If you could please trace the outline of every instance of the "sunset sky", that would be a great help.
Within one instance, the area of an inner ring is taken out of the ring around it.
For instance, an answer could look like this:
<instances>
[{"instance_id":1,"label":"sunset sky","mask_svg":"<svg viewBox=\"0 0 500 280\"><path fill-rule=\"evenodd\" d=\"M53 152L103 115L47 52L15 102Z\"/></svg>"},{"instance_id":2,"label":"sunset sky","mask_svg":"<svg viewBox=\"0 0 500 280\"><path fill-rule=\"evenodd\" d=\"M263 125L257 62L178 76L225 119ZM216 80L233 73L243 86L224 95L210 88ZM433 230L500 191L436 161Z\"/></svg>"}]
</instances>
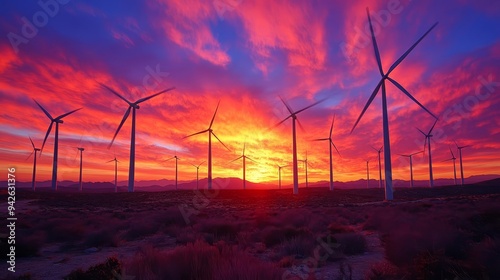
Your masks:
<instances>
[{"instance_id":1,"label":"sunset sky","mask_svg":"<svg viewBox=\"0 0 500 280\"><path fill-rule=\"evenodd\" d=\"M59 132L59 180L78 180L79 160L76 147L84 147L84 181L114 181L114 163L105 163L116 156L119 161L119 181L128 179L131 118L124 125L111 148L107 148L127 108L127 104L98 85L106 84L133 101L172 86L177 88L143 103L137 112L136 165L136 180L174 179L175 162L165 160L175 155L179 156L179 180L195 180L196 170L192 165L207 160L208 134L182 139L187 135L207 129L218 101L220 105L213 127L215 133L231 151L213 139L213 177L241 177L241 161L229 162L240 156L245 142L247 155L258 163L247 162L247 179L254 182L277 181L278 165L292 164L291 120L272 128L288 114L278 96L284 97L295 111L326 97L325 102L298 115L304 130L297 130L299 160L309 154L309 181L328 180L328 142L311 142L311 139L328 137L332 116L336 115L333 139L343 157L334 154L334 179L340 181L357 180L366 176L365 160L370 159L371 176L376 177L377 153L371 148L382 146L382 115L380 94L374 101L352 134L351 129L380 78L367 26L366 6L370 8L384 69L388 67L437 21L438 25L391 75L439 119L433 134L432 151L435 178L452 178L453 170L449 148L459 157L454 143L473 146L463 150L465 176L500 173L500 1L411 1L407 0L359 1L303 1L227 0L205 1L158 0L129 2L123 6L120 1L41 0L49 4L44 8L36 2L6 1L0 12L0 97L2 101L0 116L0 168L17 167L18 181L30 181L33 161L29 135L40 148L50 121L32 99L37 99L54 117L81 107L83 109L65 118ZM409 179L409 161L397 154L409 154L423 149L424 137L416 128L427 131L435 120L395 87L387 84L393 175L394 179ZM37 180L49 180L51 176L54 130L49 137L38 163ZM428 179L428 156L417 155L414 159L415 180ZM291 167L283 171L284 184L291 184ZM304 169L299 165L299 181L304 182ZM206 163L200 169L200 177L206 177Z\"/></svg>"}]
</instances>

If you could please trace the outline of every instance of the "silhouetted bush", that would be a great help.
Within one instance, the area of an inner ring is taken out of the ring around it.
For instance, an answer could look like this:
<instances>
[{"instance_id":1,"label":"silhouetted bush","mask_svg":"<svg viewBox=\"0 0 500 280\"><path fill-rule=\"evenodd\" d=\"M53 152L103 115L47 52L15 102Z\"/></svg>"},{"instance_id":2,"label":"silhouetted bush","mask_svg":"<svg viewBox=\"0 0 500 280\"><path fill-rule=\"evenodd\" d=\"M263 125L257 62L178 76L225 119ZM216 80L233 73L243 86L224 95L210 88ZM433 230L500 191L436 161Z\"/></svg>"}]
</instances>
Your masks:
<instances>
[{"instance_id":1,"label":"silhouetted bush","mask_svg":"<svg viewBox=\"0 0 500 280\"><path fill-rule=\"evenodd\" d=\"M236 249L223 243L213 246L201 241L178 247L169 252L159 251L151 247L145 247L130 261L126 267L127 273L136 277L137 280L148 279L160 279L181 280L188 279L211 280L219 279L223 280L238 279L281 279L281 270L271 264L267 264Z\"/></svg>"},{"instance_id":2,"label":"silhouetted bush","mask_svg":"<svg viewBox=\"0 0 500 280\"><path fill-rule=\"evenodd\" d=\"M350 232L352 233L345 233L335 234L334 236L340 246L340 250L346 255L354 255L361 254L365 252L367 248L367 243L365 238L363 234L356 233Z\"/></svg>"},{"instance_id":3,"label":"silhouetted bush","mask_svg":"<svg viewBox=\"0 0 500 280\"><path fill-rule=\"evenodd\" d=\"M313 254L313 251L316 245L315 239L311 236L306 236L301 235L290 238L284 241L280 244L279 249L281 256L296 256L300 258L304 258Z\"/></svg>"},{"instance_id":4,"label":"silhouetted bush","mask_svg":"<svg viewBox=\"0 0 500 280\"><path fill-rule=\"evenodd\" d=\"M38 256L39 252L43 245L45 245L46 240L46 236L44 232L39 231L33 232L28 232L24 231L18 231L16 237L16 257L27 257Z\"/></svg>"},{"instance_id":5,"label":"silhouetted bush","mask_svg":"<svg viewBox=\"0 0 500 280\"><path fill-rule=\"evenodd\" d=\"M81 269L82 268L73 271L68 275L63 278L66 280L82 280L113 279L117 279L120 274L121 276L122 270L122 266L119 260L114 257L110 257L103 263L92 266L85 271Z\"/></svg>"},{"instance_id":6,"label":"silhouetted bush","mask_svg":"<svg viewBox=\"0 0 500 280\"><path fill-rule=\"evenodd\" d=\"M262 230L259 235L260 239L267 247L271 247L279 244L291 238L299 236L308 237L312 238L312 233L306 228L296 228L290 227L280 228L273 226L269 226Z\"/></svg>"}]
</instances>

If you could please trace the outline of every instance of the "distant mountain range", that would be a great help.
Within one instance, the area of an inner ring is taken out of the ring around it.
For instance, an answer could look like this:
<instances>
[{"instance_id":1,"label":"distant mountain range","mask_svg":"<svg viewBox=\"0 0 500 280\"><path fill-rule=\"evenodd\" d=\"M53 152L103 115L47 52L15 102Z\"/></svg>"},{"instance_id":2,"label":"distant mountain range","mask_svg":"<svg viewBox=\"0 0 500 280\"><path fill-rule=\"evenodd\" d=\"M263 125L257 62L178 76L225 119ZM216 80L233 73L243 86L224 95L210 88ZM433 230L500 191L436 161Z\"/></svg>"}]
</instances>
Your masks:
<instances>
[{"instance_id":1,"label":"distant mountain range","mask_svg":"<svg viewBox=\"0 0 500 280\"><path fill-rule=\"evenodd\" d=\"M135 185L138 191L152 191L175 190L175 181L163 179L159 180L136 181ZM216 178L213 180L214 188L217 186L222 189L242 189L243 185L242 179L238 178ZM83 188L85 191L100 192L114 191L114 184L110 182L83 182ZM335 188L344 189L354 189L367 188L367 182L364 178L356 181L342 182L334 181ZM247 189L277 189L279 184L272 182L256 183L247 181L246 185ZM500 178L500 175L475 175L465 179L466 184L470 184ZM62 181L58 183L58 188L62 190L74 190L78 189L78 183L73 181ZM196 180L192 181L178 181L178 189L182 190L191 189L196 189L197 185ZM453 179L437 179L433 181L435 186L454 185ZM329 181L320 181L318 182L309 182L309 187L328 187ZM37 182L36 188L46 189L51 187L51 180ZM394 187L409 187L409 181L403 180L393 180ZM415 187L429 187L429 181L427 180L414 180ZM31 182L16 182L16 187L23 188L31 188ZM126 191L128 181L118 181L119 191ZM198 180L200 189L206 189L207 183L207 178ZM379 186L378 180L371 179L369 183L369 188L375 188ZM281 185L283 189L292 188L292 184ZM305 188L305 182L301 180L299 188ZM6 187L7 181L2 181L1 185ZM460 181L458 178L457 182L459 185Z\"/></svg>"}]
</instances>

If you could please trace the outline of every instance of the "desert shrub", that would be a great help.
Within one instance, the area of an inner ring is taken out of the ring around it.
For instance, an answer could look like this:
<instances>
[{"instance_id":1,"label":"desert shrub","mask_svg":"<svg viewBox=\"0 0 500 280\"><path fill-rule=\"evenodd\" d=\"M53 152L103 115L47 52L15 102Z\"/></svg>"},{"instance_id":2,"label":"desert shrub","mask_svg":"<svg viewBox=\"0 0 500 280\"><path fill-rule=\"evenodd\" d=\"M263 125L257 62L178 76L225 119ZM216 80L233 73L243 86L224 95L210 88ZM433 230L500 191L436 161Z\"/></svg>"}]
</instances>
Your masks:
<instances>
[{"instance_id":1,"label":"desert shrub","mask_svg":"<svg viewBox=\"0 0 500 280\"><path fill-rule=\"evenodd\" d=\"M186 222L183 217L178 207L170 207L165 210L160 212L158 216L157 215L156 220L161 222L162 223L166 226L174 225L181 226L181 227L186 226Z\"/></svg>"},{"instance_id":2,"label":"desert shrub","mask_svg":"<svg viewBox=\"0 0 500 280\"><path fill-rule=\"evenodd\" d=\"M47 236L49 241L54 242L78 242L83 238L87 228L83 223L81 219L54 219L49 221L46 227Z\"/></svg>"},{"instance_id":3,"label":"desert shrub","mask_svg":"<svg viewBox=\"0 0 500 280\"><path fill-rule=\"evenodd\" d=\"M279 244L286 240L299 236L309 237L312 238L312 233L306 228L298 228L288 227L280 228L273 226L269 226L262 230L259 235L260 239L267 247L271 247Z\"/></svg>"},{"instance_id":4,"label":"desert shrub","mask_svg":"<svg viewBox=\"0 0 500 280\"><path fill-rule=\"evenodd\" d=\"M84 280L107 279L116 279L122 272L122 265L119 260L114 257L110 257L103 263L92 266L85 271L81 269L82 268L73 271L68 275L63 278L66 280Z\"/></svg>"},{"instance_id":5,"label":"desert shrub","mask_svg":"<svg viewBox=\"0 0 500 280\"><path fill-rule=\"evenodd\" d=\"M315 240L312 236L307 236L299 235L286 240L281 243L279 247L280 254L283 256L297 256L301 258L312 255L314 249L316 245Z\"/></svg>"},{"instance_id":6,"label":"desert shrub","mask_svg":"<svg viewBox=\"0 0 500 280\"><path fill-rule=\"evenodd\" d=\"M37 256L40 250L46 241L46 236L44 232L36 231L38 232L28 232L18 231L16 238L16 257L26 257Z\"/></svg>"},{"instance_id":7,"label":"desert shrub","mask_svg":"<svg viewBox=\"0 0 500 280\"><path fill-rule=\"evenodd\" d=\"M334 223L330 223L327 228L331 234L344 233L349 232L353 232L353 229L349 226L339 224L335 222Z\"/></svg>"},{"instance_id":8,"label":"desert shrub","mask_svg":"<svg viewBox=\"0 0 500 280\"><path fill-rule=\"evenodd\" d=\"M489 279L494 279L500 275L500 239L485 238L482 242L473 245L470 251L469 262L475 267L482 271L486 275L488 275Z\"/></svg>"},{"instance_id":9,"label":"desert shrub","mask_svg":"<svg viewBox=\"0 0 500 280\"><path fill-rule=\"evenodd\" d=\"M311 221L315 217L319 215L315 214L314 214L310 211L306 209L302 208L297 208L299 209L290 209L283 212L277 217L277 221L279 221L277 225L288 226L297 228L302 227L306 227Z\"/></svg>"},{"instance_id":10,"label":"desert shrub","mask_svg":"<svg viewBox=\"0 0 500 280\"><path fill-rule=\"evenodd\" d=\"M223 239L226 240L234 240L238 234L240 229L238 224L235 224L228 221L219 220L215 219L216 220L209 220L205 221L200 224L200 231L206 233L211 234L215 240Z\"/></svg>"},{"instance_id":11,"label":"desert shrub","mask_svg":"<svg viewBox=\"0 0 500 280\"><path fill-rule=\"evenodd\" d=\"M236 279L281 279L281 270L270 264L267 264L223 243L213 246L201 241L198 241L184 246L180 246L169 252L159 251L151 247L145 248L131 260L126 267L128 274L133 275L139 280L144 279L164 279L179 280L189 279L212 280L219 279L223 280Z\"/></svg>"},{"instance_id":12,"label":"desert shrub","mask_svg":"<svg viewBox=\"0 0 500 280\"><path fill-rule=\"evenodd\" d=\"M131 222L129 224L129 228L125 236L128 241L133 240L156 233L159 229L161 224L152 222L151 219L142 218L142 219L138 218L140 219L135 219Z\"/></svg>"},{"instance_id":13,"label":"desert shrub","mask_svg":"<svg viewBox=\"0 0 500 280\"><path fill-rule=\"evenodd\" d=\"M385 262L380 262L373 265L372 266L366 275L365 279L370 280L397 280L404 279L404 276L401 275L398 268L391 263L384 261Z\"/></svg>"},{"instance_id":14,"label":"desert shrub","mask_svg":"<svg viewBox=\"0 0 500 280\"><path fill-rule=\"evenodd\" d=\"M365 238L363 234L355 233L341 233L339 234L335 234L334 236L337 241L340 245L340 250L346 255L353 255L360 254L364 253L367 249L367 243Z\"/></svg>"},{"instance_id":15,"label":"desert shrub","mask_svg":"<svg viewBox=\"0 0 500 280\"><path fill-rule=\"evenodd\" d=\"M412 226L403 225L399 228L394 230L387 234L383 235L383 243L386 253L386 258L398 266L411 265L414 259L423 252L433 252L443 251L446 256L455 259L463 259L466 255L468 243L466 238L461 231L457 231L454 227L437 220L433 220L429 219L414 219Z\"/></svg>"},{"instance_id":16,"label":"desert shrub","mask_svg":"<svg viewBox=\"0 0 500 280\"><path fill-rule=\"evenodd\" d=\"M450 259L441 253L435 253L425 252L415 257L413 266L410 270L410 278L415 279L427 279L431 280L450 279L481 279L482 275L479 271L472 269L467 265L462 262Z\"/></svg>"},{"instance_id":17,"label":"desert shrub","mask_svg":"<svg viewBox=\"0 0 500 280\"><path fill-rule=\"evenodd\" d=\"M109 228L104 228L88 234L85 241L84 242L85 246L90 247L118 247L121 242L121 240L116 230Z\"/></svg>"},{"instance_id":18,"label":"desert shrub","mask_svg":"<svg viewBox=\"0 0 500 280\"><path fill-rule=\"evenodd\" d=\"M483 238L488 237L492 238L496 237L500 237L500 208L487 208L469 218L470 226L475 241L481 241Z\"/></svg>"}]
</instances>

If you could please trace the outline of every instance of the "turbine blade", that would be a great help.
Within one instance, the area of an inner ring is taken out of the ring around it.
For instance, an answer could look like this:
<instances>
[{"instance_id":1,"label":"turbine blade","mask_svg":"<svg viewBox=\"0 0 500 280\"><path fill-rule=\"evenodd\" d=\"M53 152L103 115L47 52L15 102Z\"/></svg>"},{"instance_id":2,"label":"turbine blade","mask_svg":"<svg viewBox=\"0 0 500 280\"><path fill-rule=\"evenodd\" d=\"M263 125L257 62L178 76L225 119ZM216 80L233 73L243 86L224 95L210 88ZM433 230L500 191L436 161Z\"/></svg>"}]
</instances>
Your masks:
<instances>
[{"instance_id":1,"label":"turbine blade","mask_svg":"<svg viewBox=\"0 0 500 280\"><path fill-rule=\"evenodd\" d=\"M115 159L112 159L112 160L105 162L107 163L115 161Z\"/></svg>"},{"instance_id":2,"label":"turbine blade","mask_svg":"<svg viewBox=\"0 0 500 280\"><path fill-rule=\"evenodd\" d=\"M256 161L251 158L247 156L246 155L246 159L248 159L253 162L256 163L258 163Z\"/></svg>"},{"instance_id":3,"label":"turbine blade","mask_svg":"<svg viewBox=\"0 0 500 280\"><path fill-rule=\"evenodd\" d=\"M33 149L35 149L35 146L30 136L29 139L32 145Z\"/></svg>"},{"instance_id":4,"label":"turbine blade","mask_svg":"<svg viewBox=\"0 0 500 280\"><path fill-rule=\"evenodd\" d=\"M408 155L411 156L416 155L417 154L425 152L423 151L418 151L420 152L415 152L415 153Z\"/></svg>"},{"instance_id":5,"label":"turbine blade","mask_svg":"<svg viewBox=\"0 0 500 280\"><path fill-rule=\"evenodd\" d=\"M291 108L281 96L279 96L280 99L286 107L290 114L293 115L294 113L292 109Z\"/></svg>"},{"instance_id":6,"label":"turbine blade","mask_svg":"<svg viewBox=\"0 0 500 280\"><path fill-rule=\"evenodd\" d=\"M209 126L209 129L212 127L214 120L220 104L220 100L219 100L215 111L212 119Z\"/></svg>"},{"instance_id":7,"label":"turbine blade","mask_svg":"<svg viewBox=\"0 0 500 280\"><path fill-rule=\"evenodd\" d=\"M393 79L389 77L388 78L389 80L404 93L417 104L423 109L427 112L437 120L438 118L431 112L426 108L417 100L401 85L396 81Z\"/></svg>"},{"instance_id":8,"label":"turbine blade","mask_svg":"<svg viewBox=\"0 0 500 280\"><path fill-rule=\"evenodd\" d=\"M114 135L112 139L112 140L108 146L108 150L111 147L117 135L122 127L124 123L127 119L129 115L132 108L133 107L129 107L125 113Z\"/></svg>"},{"instance_id":9,"label":"turbine blade","mask_svg":"<svg viewBox=\"0 0 500 280\"><path fill-rule=\"evenodd\" d=\"M430 31L437 26L438 22L435 23L435 24L431 26L432 27L414 43L400 58L393 63L389 69L387 75L389 75L409 54L420 42L425 36L427 36Z\"/></svg>"},{"instance_id":10,"label":"turbine blade","mask_svg":"<svg viewBox=\"0 0 500 280\"><path fill-rule=\"evenodd\" d=\"M54 120L48 111L41 106L35 99L33 99L34 101L42 110L50 120Z\"/></svg>"},{"instance_id":11,"label":"turbine blade","mask_svg":"<svg viewBox=\"0 0 500 280\"><path fill-rule=\"evenodd\" d=\"M291 117L293 116L291 115L290 115L275 125L270 129L272 129L280 125L285 122L285 121Z\"/></svg>"},{"instance_id":12,"label":"turbine blade","mask_svg":"<svg viewBox=\"0 0 500 280\"><path fill-rule=\"evenodd\" d=\"M341 157L342 157L339 151L336 146L332 140L330 140L331 143L339 155Z\"/></svg>"},{"instance_id":13,"label":"turbine blade","mask_svg":"<svg viewBox=\"0 0 500 280\"><path fill-rule=\"evenodd\" d=\"M208 130L209 129L205 130L195 133L192 134L184 137L181 139L183 139L193 136L204 133L208 131Z\"/></svg>"},{"instance_id":14,"label":"turbine blade","mask_svg":"<svg viewBox=\"0 0 500 280\"><path fill-rule=\"evenodd\" d=\"M376 58L379 71L382 76L384 76L383 70L382 68L381 59L377 43L375 37L371 20L371 19L368 7L366 10L370 27L372 41Z\"/></svg>"},{"instance_id":15,"label":"turbine blade","mask_svg":"<svg viewBox=\"0 0 500 280\"><path fill-rule=\"evenodd\" d=\"M296 119L297 123L302 132L306 133L304 132L306 132L299 119L297 117Z\"/></svg>"},{"instance_id":16,"label":"turbine blade","mask_svg":"<svg viewBox=\"0 0 500 280\"><path fill-rule=\"evenodd\" d=\"M128 104L131 106L133 105L133 104L117 92L111 88L104 84L100 83L99 83L102 87L106 89L118 97L123 100Z\"/></svg>"},{"instance_id":17,"label":"turbine blade","mask_svg":"<svg viewBox=\"0 0 500 280\"><path fill-rule=\"evenodd\" d=\"M214 137L229 151L231 150L219 139L213 131L211 132Z\"/></svg>"},{"instance_id":18,"label":"turbine blade","mask_svg":"<svg viewBox=\"0 0 500 280\"><path fill-rule=\"evenodd\" d=\"M29 159L31 157L35 151L32 151L29 155L25 160L25 161Z\"/></svg>"},{"instance_id":19,"label":"turbine blade","mask_svg":"<svg viewBox=\"0 0 500 280\"><path fill-rule=\"evenodd\" d=\"M197 166L200 166L207 161L204 161Z\"/></svg>"},{"instance_id":20,"label":"turbine blade","mask_svg":"<svg viewBox=\"0 0 500 280\"><path fill-rule=\"evenodd\" d=\"M332 139L329 138L320 138L311 140L312 141L327 141Z\"/></svg>"},{"instance_id":21,"label":"turbine blade","mask_svg":"<svg viewBox=\"0 0 500 280\"><path fill-rule=\"evenodd\" d=\"M159 95L172 90L176 88L174 87L170 87L172 88L165 89L155 94L151 95L147 97L142 98L136 101L135 104L138 104L148 100Z\"/></svg>"},{"instance_id":22,"label":"turbine blade","mask_svg":"<svg viewBox=\"0 0 500 280\"><path fill-rule=\"evenodd\" d=\"M380 88L384 80L382 78L372 93L369 99L366 104L357 120L354 125L350 133L352 134L352 133L359 122L367 109L372 102L376 95L377 95Z\"/></svg>"},{"instance_id":23,"label":"turbine blade","mask_svg":"<svg viewBox=\"0 0 500 280\"><path fill-rule=\"evenodd\" d=\"M333 116L331 125L330 132L329 136L331 137L332 135L334 123L335 117L335 113L334 116Z\"/></svg>"},{"instance_id":24,"label":"turbine blade","mask_svg":"<svg viewBox=\"0 0 500 280\"><path fill-rule=\"evenodd\" d=\"M422 133L426 138L427 136L427 134L423 132L423 131L418 128L415 128Z\"/></svg>"},{"instance_id":25,"label":"turbine blade","mask_svg":"<svg viewBox=\"0 0 500 280\"><path fill-rule=\"evenodd\" d=\"M429 131L428 135L429 133L430 135L435 126L437 122L437 119L436 119L433 125Z\"/></svg>"},{"instance_id":26,"label":"turbine blade","mask_svg":"<svg viewBox=\"0 0 500 280\"><path fill-rule=\"evenodd\" d=\"M316 102L315 102L312 104L295 112L295 115L299 114L299 113L312 107L325 101L328 98L325 98L320 100Z\"/></svg>"},{"instance_id":27,"label":"turbine blade","mask_svg":"<svg viewBox=\"0 0 500 280\"><path fill-rule=\"evenodd\" d=\"M79 108L74 110L59 116L55 118L55 120L59 120L73 113L82 109L83 108Z\"/></svg>"},{"instance_id":28,"label":"turbine blade","mask_svg":"<svg viewBox=\"0 0 500 280\"><path fill-rule=\"evenodd\" d=\"M40 153L41 154L42 152L47 139L50 133L54 122L52 120L51 123L49 126L45 136L44 139Z\"/></svg>"},{"instance_id":29,"label":"turbine blade","mask_svg":"<svg viewBox=\"0 0 500 280\"><path fill-rule=\"evenodd\" d=\"M239 156L239 157L229 162L231 163L240 159L244 157L243 156Z\"/></svg>"}]
</instances>

